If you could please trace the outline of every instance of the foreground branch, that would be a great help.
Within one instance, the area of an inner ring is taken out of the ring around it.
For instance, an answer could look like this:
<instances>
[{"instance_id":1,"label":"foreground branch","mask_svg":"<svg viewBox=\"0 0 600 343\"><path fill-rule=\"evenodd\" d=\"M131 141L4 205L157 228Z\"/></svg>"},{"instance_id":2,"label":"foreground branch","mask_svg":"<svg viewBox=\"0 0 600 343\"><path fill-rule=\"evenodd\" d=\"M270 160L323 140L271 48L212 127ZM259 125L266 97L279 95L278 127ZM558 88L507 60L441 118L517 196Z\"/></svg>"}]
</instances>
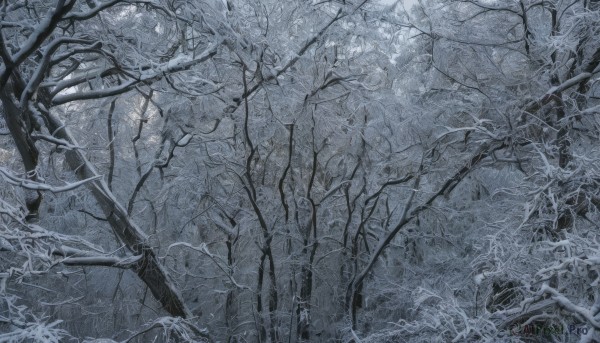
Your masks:
<instances>
[{"instance_id":1,"label":"foreground branch","mask_svg":"<svg viewBox=\"0 0 600 343\"><path fill-rule=\"evenodd\" d=\"M149 246L147 237L128 215L126 210L116 199L104 180L98 179L99 174L81 151L77 150L71 150L65 152L67 162L69 166L81 180L90 179L95 179L87 183L103 211L113 231L132 253L139 256L139 260L133 268L138 275L149 288L154 296L171 315L186 318L190 317L191 313L184 303L183 298L173 281L165 269L159 262L151 246ZM76 141L59 118L47 111L46 114L49 132L55 132L56 137L77 146Z\"/></svg>"}]
</instances>

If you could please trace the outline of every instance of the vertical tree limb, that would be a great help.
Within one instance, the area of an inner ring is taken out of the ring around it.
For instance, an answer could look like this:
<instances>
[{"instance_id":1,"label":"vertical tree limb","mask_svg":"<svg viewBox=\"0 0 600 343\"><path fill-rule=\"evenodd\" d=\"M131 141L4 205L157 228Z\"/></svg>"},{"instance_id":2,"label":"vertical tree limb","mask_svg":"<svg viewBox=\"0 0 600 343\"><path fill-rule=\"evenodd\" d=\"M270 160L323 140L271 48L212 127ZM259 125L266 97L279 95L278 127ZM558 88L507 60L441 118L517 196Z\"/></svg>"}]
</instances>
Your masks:
<instances>
[{"instance_id":1,"label":"vertical tree limb","mask_svg":"<svg viewBox=\"0 0 600 343\"><path fill-rule=\"evenodd\" d=\"M109 152L109 169L107 179L107 184L108 188L112 191L112 182L114 173L115 163L115 149L114 142L115 136L114 138L113 123L113 116L117 99L114 99L111 103L109 108L107 120L108 142L109 142L108 146Z\"/></svg>"}]
</instances>

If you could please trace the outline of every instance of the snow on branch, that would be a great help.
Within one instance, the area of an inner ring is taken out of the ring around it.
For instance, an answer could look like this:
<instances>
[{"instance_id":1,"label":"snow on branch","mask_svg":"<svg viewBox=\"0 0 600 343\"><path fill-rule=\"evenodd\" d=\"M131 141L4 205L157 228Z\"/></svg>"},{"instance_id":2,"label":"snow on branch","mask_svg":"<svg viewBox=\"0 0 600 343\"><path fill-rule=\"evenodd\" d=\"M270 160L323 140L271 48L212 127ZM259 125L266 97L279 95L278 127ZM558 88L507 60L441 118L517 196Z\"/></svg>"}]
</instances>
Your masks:
<instances>
[{"instance_id":1,"label":"snow on branch","mask_svg":"<svg viewBox=\"0 0 600 343\"><path fill-rule=\"evenodd\" d=\"M217 266L220 269L225 273L231 282L234 286L240 289L250 290L251 288L245 285L239 283L235 280L231 274L231 272L224 262L220 256L215 255L209 251L205 243L198 246L194 246L191 244L183 242L177 242L170 245L167 249L166 255L168 255L171 249L175 247L182 246L199 252L210 258ZM225 264L225 266L222 265Z\"/></svg>"},{"instance_id":2,"label":"snow on branch","mask_svg":"<svg viewBox=\"0 0 600 343\"><path fill-rule=\"evenodd\" d=\"M572 78L567 80L561 84L557 86L550 88L543 96L538 99L531 102L525 107L524 111L528 113L534 113L542 107L547 104L557 99L557 94L566 90L569 88L581 83L585 82L591 78L593 74L590 72L584 72Z\"/></svg>"},{"instance_id":3,"label":"snow on branch","mask_svg":"<svg viewBox=\"0 0 600 343\"><path fill-rule=\"evenodd\" d=\"M546 284L544 284L539 292L550 294L553 300L559 305L563 308L575 314L579 315L584 318L591 325L597 330L600 330L600 323L594 317L590 310L584 308L573 303L567 298L561 294L555 289Z\"/></svg>"},{"instance_id":4,"label":"snow on branch","mask_svg":"<svg viewBox=\"0 0 600 343\"><path fill-rule=\"evenodd\" d=\"M42 140L55 144L64 148L68 150L79 149L81 149L81 147L74 145L70 143L65 140L54 137L49 135L39 134L31 134L32 139L37 140Z\"/></svg>"},{"instance_id":5,"label":"snow on branch","mask_svg":"<svg viewBox=\"0 0 600 343\"><path fill-rule=\"evenodd\" d=\"M295 65L306 52L325 35L325 34L331 26L341 19L349 15L352 15L366 4L367 0L363 0L348 13L343 13L342 8L338 9L334 17L326 23L320 30L304 41L301 48L295 53L290 55L287 61L280 66L274 68L274 73L262 79L251 87L247 88L239 99L245 99L249 97L260 88L266 82L275 80L286 72ZM241 103L241 101L237 101L235 104L227 108L226 112L231 113L235 112ZM232 44L229 44L230 48Z\"/></svg>"},{"instance_id":6,"label":"snow on branch","mask_svg":"<svg viewBox=\"0 0 600 343\"><path fill-rule=\"evenodd\" d=\"M62 186L53 186L46 184L26 179L21 178L15 175L10 171L4 167L0 167L0 171L5 181L12 185L24 188L30 190L45 191L49 191L53 193L59 193L73 190L89 182L97 180L101 178L101 175L95 176L90 178L75 182Z\"/></svg>"},{"instance_id":7,"label":"snow on branch","mask_svg":"<svg viewBox=\"0 0 600 343\"><path fill-rule=\"evenodd\" d=\"M141 259L142 255L136 255L123 258L114 257L108 256L97 256L75 257L68 257L61 261L64 265L86 266L103 266L120 268L127 269L134 267Z\"/></svg>"},{"instance_id":8,"label":"snow on branch","mask_svg":"<svg viewBox=\"0 0 600 343\"><path fill-rule=\"evenodd\" d=\"M21 47L19 51L13 58L13 63L18 64L22 61L43 42L46 37L52 32L52 28L57 24L58 20L63 14L67 12L72 8L76 1L70 0L66 4L64 0L60 0L54 9L49 11L45 19L40 24L28 39Z\"/></svg>"},{"instance_id":9,"label":"snow on branch","mask_svg":"<svg viewBox=\"0 0 600 343\"><path fill-rule=\"evenodd\" d=\"M35 70L20 97L20 102L22 107L26 107L27 102L34 94L46 75L52 61L52 57L56 50L57 50L62 46L68 44L76 44L101 46L100 42L67 37L62 37L51 41L42 53L42 57L39 64Z\"/></svg>"},{"instance_id":10,"label":"snow on branch","mask_svg":"<svg viewBox=\"0 0 600 343\"><path fill-rule=\"evenodd\" d=\"M195 342L197 343L210 341L208 330L198 328L188 321L179 317L161 317L148 324L147 328L136 333L122 343L128 343L140 336L155 329L163 328L163 335L164 341L174 341Z\"/></svg>"},{"instance_id":11,"label":"snow on branch","mask_svg":"<svg viewBox=\"0 0 600 343\"><path fill-rule=\"evenodd\" d=\"M28 276L45 274L54 266L61 263L68 265L101 265L126 268L136 262L140 258L136 256L123 259L113 259L107 256L101 247L87 241L79 236L73 236L47 230L40 226L24 222L20 210L0 199L0 251L9 251L13 254L8 265L2 265L3 270L0 274L0 293L2 293L6 280L14 277L18 281Z\"/></svg>"},{"instance_id":12,"label":"snow on branch","mask_svg":"<svg viewBox=\"0 0 600 343\"><path fill-rule=\"evenodd\" d=\"M69 334L64 330L56 326L62 323L62 320L58 320L50 323L44 323L41 319L35 318L33 322L24 322L11 320L10 324L17 329L7 333L0 333L0 342L40 342L57 343L62 341Z\"/></svg>"},{"instance_id":13,"label":"snow on branch","mask_svg":"<svg viewBox=\"0 0 600 343\"><path fill-rule=\"evenodd\" d=\"M93 195L100 205L111 226L112 230L132 253L136 255L143 255L140 264L144 268L136 268L137 274L147 286L157 300L161 302L164 309L174 316L190 317L191 313L188 309L181 294L165 268L160 264L152 247L147 244L148 237L132 219L103 180L98 180L89 184ZM78 170L78 177L97 178L98 174L94 166L80 150L66 151L66 159L71 169ZM49 112L46 115L48 129L60 138L76 144L74 139L65 125L58 117Z\"/></svg>"},{"instance_id":14,"label":"snow on branch","mask_svg":"<svg viewBox=\"0 0 600 343\"><path fill-rule=\"evenodd\" d=\"M86 20L91 18L95 16L100 12L121 2L125 2L122 0L112 0L104 2L96 0L88 2L93 4L90 11L84 12L83 11L69 14L68 16L65 16L64 20Z\"/></svg>"},{"instance_id":15,"label":"snow on branch","mask_svg":"<svg viewBox=\"0 0 600 343\"><path fill-rule=\"evenodd\" d=\"M123 83L118 86L92 91L84 92L77 92L69 94L57 95L52 99L52 105L61 105L70 102L75 101L104 98L110 96L122 94L132 89L137 85L141 83L150 83L158 80L166 75L182 71L190 68L193 66L206 61L211 58L216 54L221 41L217 41L200 55L196 57L193 55L183 53L158 66L144 71L135 78Z\"/></svg>"}]
</instances>

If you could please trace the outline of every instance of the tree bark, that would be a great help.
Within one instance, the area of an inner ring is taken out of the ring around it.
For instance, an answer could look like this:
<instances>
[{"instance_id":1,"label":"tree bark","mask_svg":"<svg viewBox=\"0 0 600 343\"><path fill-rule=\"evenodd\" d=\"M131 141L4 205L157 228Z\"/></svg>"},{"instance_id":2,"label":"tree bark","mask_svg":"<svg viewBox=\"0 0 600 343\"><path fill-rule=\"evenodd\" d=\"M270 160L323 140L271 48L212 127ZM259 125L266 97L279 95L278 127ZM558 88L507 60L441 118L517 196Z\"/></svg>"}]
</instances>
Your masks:
<instances>
[{"instance_id":1,"label":"tree bark","mask_svg":"<svg viewBox=\"0 0 600 343\"><path fill-rule=\"evenodd\" d=\"M11 93L12 89L10 82L0 93L0 97L3 107L3 113L6 124L15 143L21 157L26 173L27 178L33 181L38 181L38 176L37 171L39 152L30 134L30 129L25 117L27 114L15 103L16 99ZM37 218L39 209L42 199L42 195L39 191L25 190L25 200L28 213L26 219L29 221Z\"/></svg>"},{"instance_id":2,"label":"tree bark","mask_svg":"<svg viewBox=\"0 0 600 343\"><path fill-rule=\"evenodd\" d=\"M191 316L190 312L184 302L183 298L172 279L158 260L152 248L147 241L147 237L128 215L126 210L117 200L104 180L99 180L88 183L92 193L102 209L113 231L126 246L131 251L136 255L141 255L140 259L133 269L148 287L154 296L168 313L173 316L187 318ZM75 149L66 151L66 159L69 166L80 179L84 179L97 176L98 174L93 166L80 150ZM77 146L77 143L60 119L50 113L45 113L49 131L54 132L55 136Z\"/></svg>"}]
</instances>

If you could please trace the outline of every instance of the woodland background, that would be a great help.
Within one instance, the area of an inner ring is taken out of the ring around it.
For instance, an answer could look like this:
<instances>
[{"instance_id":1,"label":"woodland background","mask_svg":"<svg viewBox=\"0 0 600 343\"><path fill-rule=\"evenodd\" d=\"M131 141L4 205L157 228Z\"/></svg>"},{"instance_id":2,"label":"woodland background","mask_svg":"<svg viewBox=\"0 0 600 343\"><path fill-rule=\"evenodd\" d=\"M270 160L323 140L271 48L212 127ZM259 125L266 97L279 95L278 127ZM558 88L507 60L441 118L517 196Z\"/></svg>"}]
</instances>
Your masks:
<instances>
[{"instance_id":1,"label":"woodland background","mask_svg":"<svg viewBox=\"0 0 600 343\"><path fill-rule=\"evenodd\" d=\"M0 342L114 342L600 342L600 172L600 82L600 0L420 0L411 5L376 1L292 0L5 0L0 2L0 291ZM549 329L532 335L530 327Z\"/></svg>"}]
</instances>

